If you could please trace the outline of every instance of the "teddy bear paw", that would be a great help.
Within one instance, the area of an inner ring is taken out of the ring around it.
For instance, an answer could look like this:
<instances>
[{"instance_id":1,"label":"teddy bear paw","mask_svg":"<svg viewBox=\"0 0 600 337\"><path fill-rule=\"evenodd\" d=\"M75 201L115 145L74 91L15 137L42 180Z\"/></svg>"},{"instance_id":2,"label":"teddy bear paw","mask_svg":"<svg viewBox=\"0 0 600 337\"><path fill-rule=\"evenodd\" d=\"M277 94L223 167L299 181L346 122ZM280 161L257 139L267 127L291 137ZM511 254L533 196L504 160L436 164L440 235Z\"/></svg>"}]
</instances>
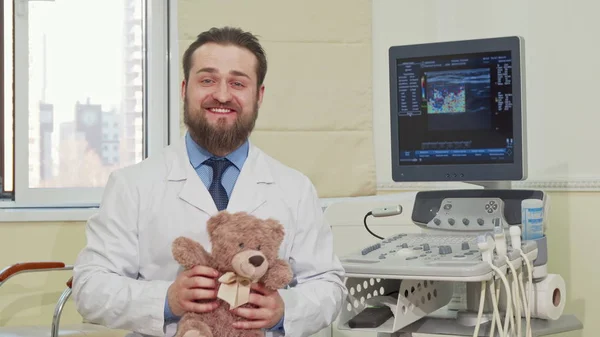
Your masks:
<instances>
[{"instance_id":1,"label":"teddy bear paw","mask_svg":"<svg viewBox=\"0 0 600 337\"><path fill-rule=\"evenodd\" d=\"M176 337L214 337L209 327L205 323L194 321L187 320L182 322L182 326L180 326L176 334Z\"/></svg>"},{"instance_id":2,"label":"teddy bear paw","mask_svg":"<svg viewBox=\"0 0 600 337\"><path fill-rule=\"evenodd\" d=\"M185 333L184 333L182 337L208 337L208 336L201 334L202 333L198 330L190 330Z\"/></svg>"}]
</instances>

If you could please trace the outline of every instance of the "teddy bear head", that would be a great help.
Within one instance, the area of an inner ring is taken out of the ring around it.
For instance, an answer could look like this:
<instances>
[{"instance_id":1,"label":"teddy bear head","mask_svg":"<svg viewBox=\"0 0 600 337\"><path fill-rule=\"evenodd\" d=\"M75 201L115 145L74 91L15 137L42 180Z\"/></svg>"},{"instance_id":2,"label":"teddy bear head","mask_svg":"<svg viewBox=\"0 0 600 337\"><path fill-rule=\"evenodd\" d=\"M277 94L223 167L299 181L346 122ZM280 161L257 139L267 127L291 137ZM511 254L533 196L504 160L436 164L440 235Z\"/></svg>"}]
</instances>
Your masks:
<instances>
[{"instance_id":1,"label":"teddy bear head","mask_svg":"<svg viewBox=\"0 0 600 337\"><path fill-rule=\"evenodd\" d=\"M279 248L284 238L284 228L278 221L271 219L261 219L244 212L232 213L222 211L208 220L207 228L212 246L212 255L217 269L222 272L234 272L238 275L256 281L263 277L273 262L277 259Z\"/></svg>"}]
</instances>

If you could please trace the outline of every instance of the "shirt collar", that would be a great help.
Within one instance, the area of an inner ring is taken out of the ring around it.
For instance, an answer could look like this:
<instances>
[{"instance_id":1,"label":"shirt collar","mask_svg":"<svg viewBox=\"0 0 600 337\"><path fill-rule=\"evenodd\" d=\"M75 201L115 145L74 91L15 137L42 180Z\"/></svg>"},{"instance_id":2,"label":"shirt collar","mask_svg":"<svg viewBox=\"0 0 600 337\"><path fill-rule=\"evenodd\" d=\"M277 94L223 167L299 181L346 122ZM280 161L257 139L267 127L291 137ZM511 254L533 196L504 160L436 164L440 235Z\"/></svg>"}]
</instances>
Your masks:
<instances>
[{"instance_id":1,"label":"shirt collar","mask_svg":"<svg viewBox=\"0 0 600 337\"><path fill-rule=\"evenodd\" d=\"M200 146L193 140L187 131L185 138L186 146L189 159L192 166L196 169L201 165L208 159L212 157L217 157L212 154L208 151ZM247 141L242 144L242 145L232 152L225 156L231 162L241 171L243 165L247 157L249 148L249 142Z\"/></svg>"}]
</instances>

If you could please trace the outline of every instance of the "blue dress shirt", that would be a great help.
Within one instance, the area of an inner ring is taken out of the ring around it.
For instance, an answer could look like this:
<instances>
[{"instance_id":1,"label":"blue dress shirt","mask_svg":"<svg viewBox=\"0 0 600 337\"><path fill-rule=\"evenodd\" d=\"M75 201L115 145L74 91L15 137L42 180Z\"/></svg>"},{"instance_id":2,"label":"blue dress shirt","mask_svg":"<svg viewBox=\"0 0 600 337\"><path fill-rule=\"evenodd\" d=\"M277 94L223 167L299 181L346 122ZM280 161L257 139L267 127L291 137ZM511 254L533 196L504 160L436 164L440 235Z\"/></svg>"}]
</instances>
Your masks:
<instances>
[{"instance_id":1,"label":"blue dress shirt","mask_svg":"<svg viewBox=\"0 0 600 337\"><path fill-rule=\"evenodd\" d=\"M208 190L213 176L211 167L204 164L204 162L212 157L216 157L206 150L194 142L188 132L185 138L187 151L190 163ZM228 167L223 174L222 179L222 184L227 193L228 197L231 197L231 194L236 181L248 155L249 143L246 141L243 145L225 157L233 164Z\"/></svg>"},{"instance_id":2,"label":"blue dress shirt","mask_svg":"<svg viewBox=\"0 0 600 337\"><path fill-rule=\"evenodd\" d=\"M211 157L216 157L193 141L189 133L186 133L185 139L188 157L192 166L208 190L212 180L212 168L203 163ZM249 143L247 140L243 145L225 157L233 164L228 167L223 174L222 179L222 184L226 191L229 198L231 197L231 194L240 172L248 155ZM173 322L180 319L172 313L166 298L164 312L165 322ZM281 320L273 327L268 331L279 331L284 332L283 327L284 317L282 316Z\"/></svg>"}]
</instances>

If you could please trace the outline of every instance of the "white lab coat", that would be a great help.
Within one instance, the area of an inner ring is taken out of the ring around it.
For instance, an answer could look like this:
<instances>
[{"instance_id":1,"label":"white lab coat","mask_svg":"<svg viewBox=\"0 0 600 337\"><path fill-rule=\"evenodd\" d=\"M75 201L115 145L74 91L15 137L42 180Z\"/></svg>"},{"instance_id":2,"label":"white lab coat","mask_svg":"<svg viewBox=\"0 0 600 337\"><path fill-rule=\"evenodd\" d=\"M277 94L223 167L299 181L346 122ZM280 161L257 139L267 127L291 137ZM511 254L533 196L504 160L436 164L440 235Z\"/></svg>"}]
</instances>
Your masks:
<instances>
[{"instance_id":1,"label":"white lab coat","mask_svg":"<svg viewBox=\"0 0 600 337\"><path fill-rule=\"evenodd\" d=\"M176 330L175 324L164 327L164 307L167 290L181 268L171 255L171 245L174 239L183 235L198 241L210 251L210 244L205 227L206 219L218 212L211 196L189 162L183 139L179 144L168 146L162 154L148 159L136 165L113 172L107 183L99 212L88 220L86 228L87 243L75 262L73 296L77 309L85 320L110 327L133 331L134 335L171 336ZM295 287L279 291L285 303L285 336L308 336L331 324L338 314L347 291L343 283L343 269L333 250L332 233L323 216L315 189L307 177L273 159L251 144L248 156L232 193L228 207L229 212L246 211L263 218L273 217L284 223L286 234L279 253L293 267Z\"/></svg>"}]
</instances>

